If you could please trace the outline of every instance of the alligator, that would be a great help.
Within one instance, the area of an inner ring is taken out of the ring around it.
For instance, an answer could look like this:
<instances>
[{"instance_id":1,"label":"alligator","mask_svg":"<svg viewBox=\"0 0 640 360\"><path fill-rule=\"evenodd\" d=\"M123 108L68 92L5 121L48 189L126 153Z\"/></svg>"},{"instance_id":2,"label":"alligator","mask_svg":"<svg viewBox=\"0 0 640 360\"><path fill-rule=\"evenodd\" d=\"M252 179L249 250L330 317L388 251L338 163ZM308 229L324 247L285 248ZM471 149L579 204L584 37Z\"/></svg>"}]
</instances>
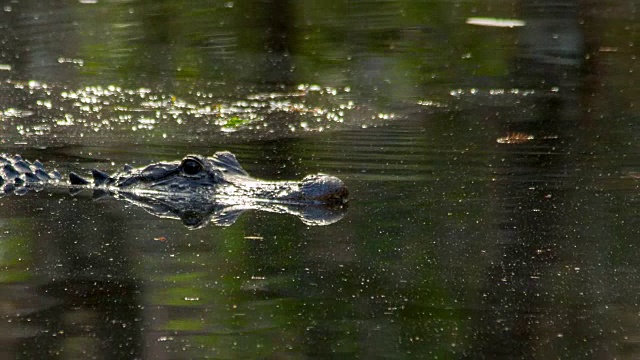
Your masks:
<instances>
[{"instance_id":1,"label":"alligator","mask_svg":"<svg viewBox=\"0 0 640 360\"><path fill-rule=\"evenodd\" d=\"M308 175L300 181L264 181L253 178L244 170L231 152L223 151L208 157L197 155L188 155L180 161L154 163L138 169L126 164L121 171L112 175L93 168L91 178L85 178L71 171L66 182L58 171L47 171L40 161L29 162L20 156L0 155L0 197L9 194L23 195L32 190L38 191L48 188L68 188L73 195L87 189L92 190L95 200L109 197L127 201L158 217L179 219L190 229L202 228L209 223L221 226L232 225L245 210L256 210L296 215L307 225L328 225L341 219L345 214L348 197L348 190L342 181L336 177L324 174Z\"/></svg>"}]
</instances>

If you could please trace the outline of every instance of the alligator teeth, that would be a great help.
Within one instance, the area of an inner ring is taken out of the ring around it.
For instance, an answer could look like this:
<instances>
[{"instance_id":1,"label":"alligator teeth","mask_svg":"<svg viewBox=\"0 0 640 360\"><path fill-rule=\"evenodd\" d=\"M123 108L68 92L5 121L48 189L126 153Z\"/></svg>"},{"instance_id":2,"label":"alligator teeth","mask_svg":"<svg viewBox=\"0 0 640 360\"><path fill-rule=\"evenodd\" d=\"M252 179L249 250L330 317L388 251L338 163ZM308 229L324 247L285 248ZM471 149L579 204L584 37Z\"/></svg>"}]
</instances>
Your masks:
<instances>
[{"instance_id":1,"label":"alligator teeth","mask_svg":"<svg viewBox=\"0 0 640 360\"><path fill-rule=\"evenodd\" d=\"M132 169L133 171L133 166L129 164L125 164L123 167L123 172L127 173L131 173Z\"/></svg>"},{"instance_id":2,"label":"alligator teeth","mask_svg":"<svg viewBox=\"0 0 640 360\"><path fill-rule=\"evenodd\" d=\"M102 185L106 183L108 181L113 179L106 173L96 169L92 169L92 175L94 180L94 184L97 185Z\"/></svg>"},{"instance_id":3,"label":"alligator teeth","mask_svg":"<svg viewBox=\"0 0 640 360\"><path fill-rule=\"evenodd\" d=\"M87 185L91 183L87 180L81 177L75 173L74 172L70 172L69 175L69 180L72 185Z\"/></svg>"}]
</instances>

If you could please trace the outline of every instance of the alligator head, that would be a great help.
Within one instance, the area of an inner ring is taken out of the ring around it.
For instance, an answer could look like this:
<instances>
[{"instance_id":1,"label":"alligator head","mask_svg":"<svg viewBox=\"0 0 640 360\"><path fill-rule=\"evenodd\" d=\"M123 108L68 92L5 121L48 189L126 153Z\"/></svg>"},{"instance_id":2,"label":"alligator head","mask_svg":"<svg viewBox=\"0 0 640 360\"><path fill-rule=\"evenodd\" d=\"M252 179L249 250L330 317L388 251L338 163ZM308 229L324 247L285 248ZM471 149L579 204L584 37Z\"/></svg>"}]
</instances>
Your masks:
<instances>
[{"instance_id":1,"label":"alligator head","mask_svg":"<svg viewBox=\"0 0 640 360\"><path fill-rule=\"evenodd\" d=\"M308 225L326 225L342 219L348 196L347 188L341 180L333 176L321 174L307 176L300 181L264 181L253 178L243 169L231 152L219 152L210 157L191 155L187 156L180 161L155 163L141 168L126 167L120 172L110 175L98 170L92 170L92 182L73 173L69 174L72 186L89 187L105 195L109 194L136 204L154 215L162 217L179 218L190 228L199 228L210 222L220 225L228 225L234 222L243 211L251 209L273 212L294 214Z\"/></svg>"}]
</instances>

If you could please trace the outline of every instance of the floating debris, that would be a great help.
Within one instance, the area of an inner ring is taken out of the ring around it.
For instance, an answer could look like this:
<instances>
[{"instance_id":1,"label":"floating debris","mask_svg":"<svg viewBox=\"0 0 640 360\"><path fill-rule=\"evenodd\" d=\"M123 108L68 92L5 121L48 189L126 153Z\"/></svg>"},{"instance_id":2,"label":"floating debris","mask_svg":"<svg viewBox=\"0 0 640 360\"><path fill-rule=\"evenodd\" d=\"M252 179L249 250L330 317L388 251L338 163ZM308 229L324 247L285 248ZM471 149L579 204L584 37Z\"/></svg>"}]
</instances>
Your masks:
<instances>
[{"instance_id":1,"label":"floating debris","mask_svg":"<svg viewBox=\"0 0 640 360\"><path fill-rule=\"evenodd\" d=\"M519 27L525 26L525 22L523 20L515 19L507 19L484 17L471 17L466 20L466 24L479 26L498 27L504 27L508 28Z\"/></svg>"},{"instance_id":2,"label":"floating debris","mask_svg":"<svg viewBox=\"0 0 640 360\"><path fill-rule=\"evenodd\" d=\"M525 143L534 139L535 137L532 135L520 132L516 132L514 133L510 133L506 135L508 136L498 138L495 142L502 144L520 144Z\"/></svg>"},{"instance_id":3,"label":"floating debris","mask_svg":"<svg viewBox=\"0 0 640 360\"><path fill-rule=\"evenodd\" d=\"M521 132L514 132L506 134L508 135L506 136L496 139L496 143L505 144L520 144L528 142L535 139L544 139L542 140L558 139L558 135L549 135L538 137L536 137L533 135Z\"/></svg>"}]
</instances>

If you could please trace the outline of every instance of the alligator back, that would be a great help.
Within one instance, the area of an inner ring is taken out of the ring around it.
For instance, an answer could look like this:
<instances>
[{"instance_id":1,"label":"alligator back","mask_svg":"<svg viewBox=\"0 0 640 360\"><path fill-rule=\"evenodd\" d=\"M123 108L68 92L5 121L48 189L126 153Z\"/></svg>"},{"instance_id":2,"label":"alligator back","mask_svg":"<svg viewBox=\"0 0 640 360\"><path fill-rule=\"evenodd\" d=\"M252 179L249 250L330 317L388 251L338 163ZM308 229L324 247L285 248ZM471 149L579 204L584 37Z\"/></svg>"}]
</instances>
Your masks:
<instances>
[{"instance_id":1,"label":"alligator back","mask_svg":"<svg viewBox=\"0 0 640 360\"><path fill-rule=\"evenodd\" d=\"M46 185L52 183L58 183L62 178L61 174L55 170L48 172L40 161L30 162L24 159L19 155L12 155L0 154L0 196L6 195L12 193L20 195L24 194L30 189L41 189Z\"/></svg>"}]
</instances>

